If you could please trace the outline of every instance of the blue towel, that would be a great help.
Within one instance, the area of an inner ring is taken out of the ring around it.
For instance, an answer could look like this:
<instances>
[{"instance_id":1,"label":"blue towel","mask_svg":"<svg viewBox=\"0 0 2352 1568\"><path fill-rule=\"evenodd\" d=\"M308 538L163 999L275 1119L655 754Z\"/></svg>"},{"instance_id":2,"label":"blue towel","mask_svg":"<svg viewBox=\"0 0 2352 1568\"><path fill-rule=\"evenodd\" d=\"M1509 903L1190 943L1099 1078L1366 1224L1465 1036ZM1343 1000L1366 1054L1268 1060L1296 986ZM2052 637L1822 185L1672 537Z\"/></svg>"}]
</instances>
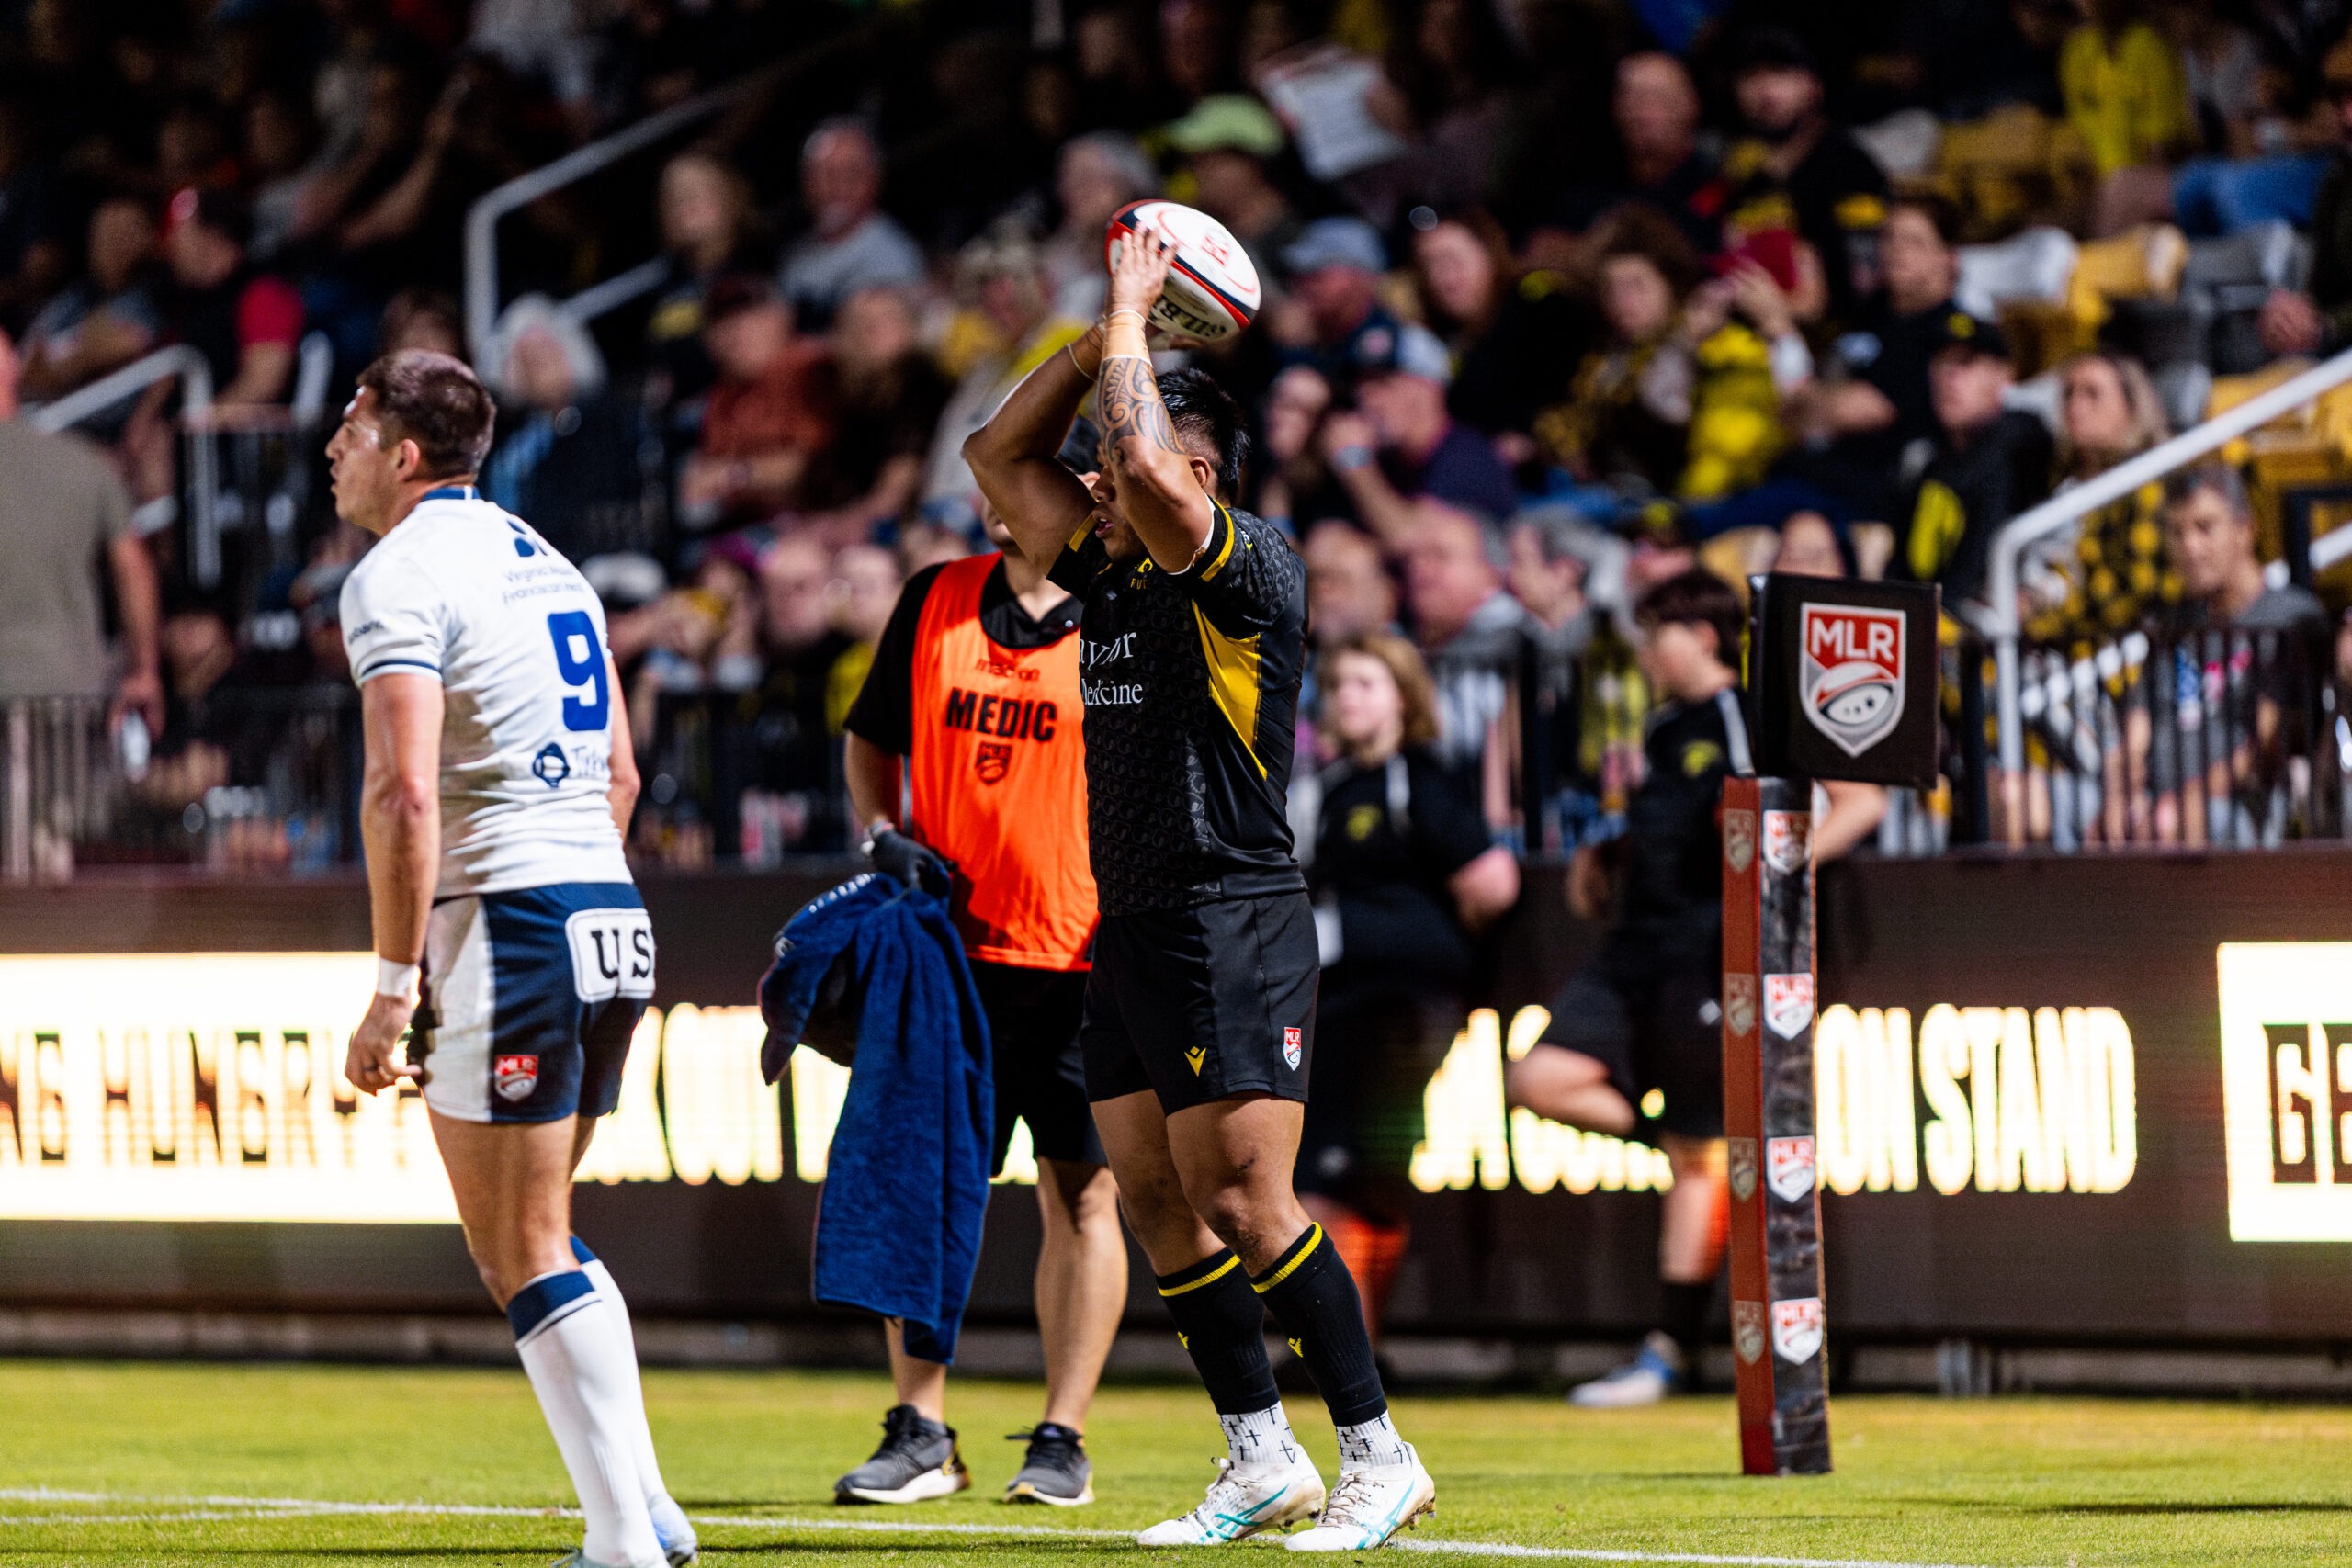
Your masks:
<instances>
[{"instance_id":1,"label":"blue towel","mask_svg":"<svg viewBox=\"0 0 2352 1568\"><path fill-rule=\"evenodd\" d=\"M945 901L869 873L827 893L800 910L778 936L776 960L760 984L760 1003L769 1032L763 1049L763 1069L772 1083L806 1031L830 1021L856 1041L849 1090L831 1148L816 1231L813 1294L821 1303L856 1307L901 1320L909 1355L950 1363L976 1269L989 1185L995 1115L988 1025Z\"/></svg>"}]
</instances>

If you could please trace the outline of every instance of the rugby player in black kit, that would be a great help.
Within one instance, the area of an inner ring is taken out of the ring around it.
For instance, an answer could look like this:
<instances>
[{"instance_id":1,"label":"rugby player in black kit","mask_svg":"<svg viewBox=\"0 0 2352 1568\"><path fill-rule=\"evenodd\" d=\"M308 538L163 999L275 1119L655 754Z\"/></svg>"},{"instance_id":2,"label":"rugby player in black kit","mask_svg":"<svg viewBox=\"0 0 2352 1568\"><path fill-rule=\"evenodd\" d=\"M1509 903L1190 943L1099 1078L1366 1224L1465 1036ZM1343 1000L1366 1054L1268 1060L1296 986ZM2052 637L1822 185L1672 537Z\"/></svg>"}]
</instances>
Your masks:
<instances>
[{"instance_id":1,"label":"rugby player in black kit","mask_svg":"<svg viewBox=\"0 0 2352 1568\"><path fill-rule=\"evenodd\" d=\"M1376 1546L1432 1506L1431 1480L1390 1419L1351 1277L1290 1187L1308 1084L1318 959L1314 922L1284 814L1306 632L1305 568L1276 529L1228 505L1247 440L1235 402L1200 371L1154 377L1144 324L1170 268L1170 249L1148 229L1118 249L1102 323L1032 373L964 448L977 479L1024 555L1084 604L1080 626L1091 855L1102 915L1081 1028L1089 1096L1126 1213L1218 1414L1231 1450L1202 1506L1141 1533L1144 1546L1213 1546L1316 1516L1316 1527L1286 1538L1292 1551L1357 1551ZM1341 1472L1329 1492L1291 1433L1262 1347L1268 1311L1314 1376L1339 1431ZM1101 471L1090 488L1056 459L1089 389L1097 390Z\"/></svg>"}]
</instances>

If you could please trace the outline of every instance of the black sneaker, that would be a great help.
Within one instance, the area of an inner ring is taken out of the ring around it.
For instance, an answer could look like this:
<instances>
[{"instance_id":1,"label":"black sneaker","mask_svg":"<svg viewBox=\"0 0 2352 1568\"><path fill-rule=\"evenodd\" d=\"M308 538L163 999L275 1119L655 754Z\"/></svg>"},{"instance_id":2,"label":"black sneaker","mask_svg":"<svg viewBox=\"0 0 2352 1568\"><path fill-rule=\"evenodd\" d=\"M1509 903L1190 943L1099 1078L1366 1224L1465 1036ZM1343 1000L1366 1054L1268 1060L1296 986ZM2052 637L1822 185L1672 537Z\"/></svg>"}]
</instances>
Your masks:
<instances>
[{"instance_id":1,"label":"black sneaker","mask_svg":"<svg viewBox=\"0 0 2352 1568\"><path fill-rule=\"evenodd\" d=\"M1001 1501L1010 1504L1041 1504L1065 1507L1092 1503L1095 1497L1091 1486L1091 1467L1080 1433L1058 1424L1042 1423L1031 1431L1009 1435L1009 1440L1025 1441L1028 1446L1023 1466L1006 1488Z\"/></svg>"},{"instance_id":2,"label":"black sneaker","mask_svg":"<svg viewBox=\"0 0 2352 1568\"><path fill-rule=\"evenodd\" d=\"M969 1487L972 1482L958 1451L955 1430L922 1417L913 1406L901 1404L885 1415L885 1438L871 1459L836 1482L835 1501L841 1504L905 1504L944 1497Z\"/></svg>"}]
</instances>

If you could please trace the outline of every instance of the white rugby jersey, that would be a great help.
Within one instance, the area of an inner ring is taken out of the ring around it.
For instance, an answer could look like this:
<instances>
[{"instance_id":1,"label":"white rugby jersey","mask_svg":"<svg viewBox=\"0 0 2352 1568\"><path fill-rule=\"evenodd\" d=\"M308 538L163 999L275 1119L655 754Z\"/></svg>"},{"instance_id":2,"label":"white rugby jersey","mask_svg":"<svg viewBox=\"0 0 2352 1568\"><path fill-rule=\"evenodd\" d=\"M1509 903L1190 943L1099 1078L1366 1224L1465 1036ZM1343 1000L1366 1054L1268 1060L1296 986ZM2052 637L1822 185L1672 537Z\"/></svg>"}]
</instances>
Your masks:
<instances>
[{"instance_id":1,"label":"white rugby jersey","mask_svg":"<svg viewBox=\"0 0 2352 1568\"><path fill-rule=\"evenodd\" d=\"M341 621L355 683L393 672L437 675L446 690L440 773L441 854L436 897L445 897L577 882L628 882L630 874L606 799L615 708L625 699L609 678L605 617L598 598L575 569L528 526L464 486L434 490L357 563L341 590Z\"/></svg>"}]
</instances>

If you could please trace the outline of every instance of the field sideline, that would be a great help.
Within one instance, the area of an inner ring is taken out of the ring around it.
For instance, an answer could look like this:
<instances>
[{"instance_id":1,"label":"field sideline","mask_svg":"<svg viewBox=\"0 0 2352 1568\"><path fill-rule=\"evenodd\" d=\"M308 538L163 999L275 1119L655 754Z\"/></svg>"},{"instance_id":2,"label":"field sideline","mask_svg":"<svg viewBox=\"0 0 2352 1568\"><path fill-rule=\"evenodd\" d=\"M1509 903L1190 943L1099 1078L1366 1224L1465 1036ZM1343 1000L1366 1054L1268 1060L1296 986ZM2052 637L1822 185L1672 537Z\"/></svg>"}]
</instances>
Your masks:
<instances>
[{"instance_id":1,"label":"field sideline","mask_svg":"<svg viewBox=\"0 0 2352 1568\"><path fill-rule=\"evenodd\" d=\"M2018 1565L2352 1563L2352 1411L2335 1407L2025 1398L1965 1403L1877 1395L1833 1404L1840 1472L1832 1477L1750 1481L1736 1476L1729 1400L1708 1396L1612 1416L1574 1412L1552 1397L1406 1399L1398 1415L1440 1483L1440 1514L1412 1537L1409 1561L1476 1561L1458 1542L1487 1560ZM535 1512L570 1500L560 1466L519 1371L0 1361L0 1564L544 1564L578 1541L576 1522ZM1020 1450L1000 1438L1035 1418L1035 1385L974 1381L958 1387L953 1412L977 1488L954 1501L908 1509L839 1511L828 1506L830 1480L871 1450L888 1385L867 1373L652 1371L647 1377L651 1416L673 1491L705 1527L706 1562L1061 1564L1138 1553L1116 1535L1191 1506L1222 1445L1201 1396L1173 1385L1106 1390L1090 1433L1101 1504L1078 1510L1007 1509L993 1503ZM1301 1431L1329 1475L1334 1456L1319 1407L1293 1399Z\"/></svg>"}]
</instances>

